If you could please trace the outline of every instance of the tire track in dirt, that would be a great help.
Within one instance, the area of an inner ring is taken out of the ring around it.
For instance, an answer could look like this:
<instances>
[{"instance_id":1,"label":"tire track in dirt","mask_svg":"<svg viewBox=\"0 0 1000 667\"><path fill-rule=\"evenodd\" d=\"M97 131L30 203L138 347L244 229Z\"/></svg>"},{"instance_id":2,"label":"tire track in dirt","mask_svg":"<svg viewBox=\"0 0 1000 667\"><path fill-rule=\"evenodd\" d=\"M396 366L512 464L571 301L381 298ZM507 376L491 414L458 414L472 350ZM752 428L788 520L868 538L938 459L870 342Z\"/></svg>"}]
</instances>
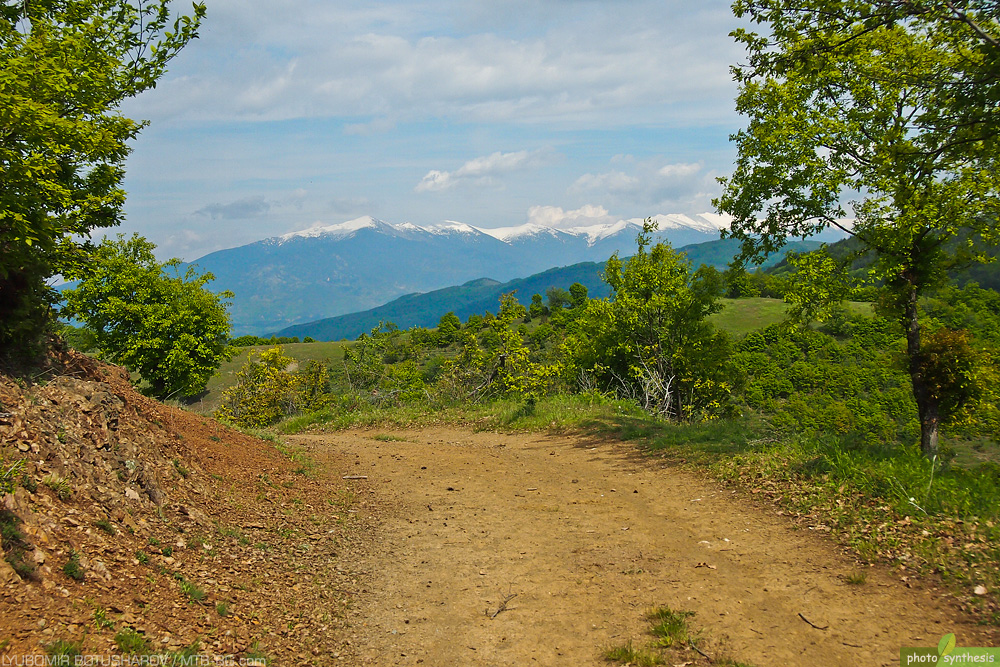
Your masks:
<instances>
[{"instance_id":1,"label":"tire track in dirt","mask_svg":"<svg viewBox=\"0 0 1000 667\"><path fill-rule=\"evenodd\" d=\"M376 441L376 432L352 432L294 437L322 461L324 451L355 458L343 474L367 475L388 508L368 570L374 574L353 618L353 647L362 665L603 665L602 649L631 640L638 646L646 642L644 613L657 604L695 612L691 625L703 630L702 649L758 665L897 665L900 646L935 646L943 633L956 632L961 645L993 645L997 638L960 615L945 596L928 582L925 589L910 589L883 569L869 568L866 585L850 587L842 578L858 568L829 539L796 526L715 483L637 455L633 445L575 436L510 435L438 427L393 433L405 441ZM506 610L496 613L510 594Z\"/></svg>"}]
</instances>

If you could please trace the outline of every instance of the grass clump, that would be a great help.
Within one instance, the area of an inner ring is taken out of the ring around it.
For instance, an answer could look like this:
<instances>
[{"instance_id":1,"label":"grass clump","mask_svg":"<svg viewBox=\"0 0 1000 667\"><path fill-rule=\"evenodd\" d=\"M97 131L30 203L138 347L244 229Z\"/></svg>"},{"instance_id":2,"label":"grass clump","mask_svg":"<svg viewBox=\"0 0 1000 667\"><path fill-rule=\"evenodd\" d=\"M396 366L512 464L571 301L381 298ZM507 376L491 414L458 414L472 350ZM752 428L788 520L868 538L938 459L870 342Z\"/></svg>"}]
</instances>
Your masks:
<instances>
[{"instance_id":1,"label":"grass clump","mask_svg":"<svg viewBox=\"0 0 1000 667\"><path fill-rule=\"evenodd\" d=\"M75 658L82 655L82 640L72 641L60 639L50 644L44 646L47 656L58 658ZM67 660L57 660L50 663L53 664L72 664L72 662Z\"/></svg>"},{"instance_id":2,"label":"grass clump","mask_svg":"<svg viewBox=\"0 0 1000 667\"><path fill-rule=\"evenodd\" d=\"M96 521L94 525L107 534L114 537L117 533L117 529L107 518L103 518Z\"/></svg>"},{"instance_id":3,"label":"grass clump","mask_svg":"<svg viewBox=\"0 0 1000 667\"><path fill-rule=\"evenodd\" d=\"M19 459L15 460L10 463L6 463L0 451L0 496L13 492L16 486L16 480L18 475L22 473L25 463L24 459Z\"/></svg>"},{"instance_id":4,"label":"grass clump","mask_svg":"<svg viewBox=\"0 0 1000 667\"><path fill-rule=\"evenodd\" d=\"M94 609L92 616L95 628L99 630L108 629L113 629L115 624L111 619L107 618L107 613L105 609L100 607Z\"/></svg>"},{"instance_id":5,"label":"grass clump","mask_svg":"<svg viewBox=\"0 0 1000 667\"><path fill-rule=\"evenodd\" d=\"M867 581L867 574L863 571L855 571L857 572L852 572L845 575L844 580L848 585L859 586L864 585Z\"/></svg>"},{"instance_id":6,"label":"grass clump","mask_svg":"<svg viewBox=\"0 0 1000 667\"><path fill-rule=\"evenodd\" d=\"M264 653L259 641L254 641L244 655L241 664L260 667L266 666L270 662L270 658Z\"/></svg>"},{"instance_id":7,"label":"grass clump","mask_svg":"<svg viewBox=\"0 0 1000 667\"><path fill-rule=\"evenodd\" d=\"M34 580L37 575L34 563L26 558L31 545L26 542L19 528L20 518L15 514L3 508L0 512L0 539L7 562L22 579Z\"/></svg>"},{"instance_id":8,"label":"grass clump","mask_svg":"<svg viewBox=\"0 0 1000 667\"><path fill-rule=\"evenodd\" d=\"M383 442L401 442L406 441L406 438L392 434L386 433L379 433L374 435L372 439Z\"/></svg>"},{"instance_id":9,"label":"grass clump","mask_svg":"<svg viewBox=\"0 0 1000 667\"><path fill-rule=\"evenodd\" d=\"M680 610L674 610L666 606L651 609L645 616L650 625L648 631L654 640L643 647L636 647L631 640L623 644L606 649L604 655L605 660L641 667L666 664L692 664L701 658L706 658L711 664L724 665L731 667L751 667L743 663L737 662L730 658L721 656L710 657L696 644L699 640L690 627L688 619L693 616L695 612Z\"/></svg>"},{"instance_id":10,"label":"grass clump","mask_svg":"<svg viewBox=\"0 0 1000 667\"><path fill-rule=\"evenodd\" d=\"M631 640L624 644L606 649L604 652L604 658L609 661L619 662L637 667L650 667L665 664L663 657L646 649L635 648Z\"/></svg>"},{"instance_id":11,"label":"grass clump","mask_svg":"<svg viewBox=\"0 0 1000 667\"><path fill-rule=\"evenodd\" d=\"M659 607L649 612L647 618L651 624L650 633L657 637L657 645L664 647L669 647L687 643L692 640L687 620L695 612L685 611L674 611L667 607Z\"/></svg>"},{"instance_id":12,"label":"grass clump","mask_svg":"<svg viewBox=\"0 0 1000 667\"><path fill-rule=\"evenodd\" d=\"M124 627L114 636L114 640L119 650L126 655L137 655L146 653L148 650L148 641L141 633L130 627Z\"/></svg>"},{"instance_id":13,"label":"grass clump","mask_svg":"<svg viewBox=\"0 0 1000 667\"><path fill-rule=\"evenodd\" d=\"M182 578L179 581L180 591L190 600L200 604L206 599L207 595L205 591L194 583Z\"/></svg>"},{"instance_id":14,"label":"grass clump","mask_svg":"<svg viewBox=\"0 0 1000 667\"><path fill-rule=\"evenodd\" d=\"M80 562L80 554L71 548L67 563L63 566L63 572L72 579L78 582L84 581L86 576L83 568Z\"/></svg>"},{"instance_id":15,"label":"grass clump","mask_svg":"<svg viewBox=\"0 0 1000 667\"><path fill-rule=\"evenodd\" d=\"M177 472L182 478L187 479L190 473L188 469L182 465L178 458L172 459L172 464Z\"/></svg>"},{"instance_id":16,"label":"grass clump","mask_svg":"<svg viewBox=\"0 0 1000 667\"><path fill-rule=\"evenodd\" d=\"M72 489L67 480L56 475L51 475L43 478L43 484L53 491L58 498L65 502L70 500L73 494Z\"/></svg>"}]
</instances>

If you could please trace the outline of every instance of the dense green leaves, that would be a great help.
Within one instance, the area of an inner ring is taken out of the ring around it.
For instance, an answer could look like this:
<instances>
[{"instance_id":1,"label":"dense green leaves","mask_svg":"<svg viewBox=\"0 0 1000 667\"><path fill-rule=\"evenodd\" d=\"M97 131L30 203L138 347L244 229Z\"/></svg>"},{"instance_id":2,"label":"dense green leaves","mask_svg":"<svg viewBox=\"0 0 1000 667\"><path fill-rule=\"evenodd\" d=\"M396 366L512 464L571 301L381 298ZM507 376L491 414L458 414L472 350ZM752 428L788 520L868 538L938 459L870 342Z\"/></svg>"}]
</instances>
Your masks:
<instances>
[{"instance_id":1,"label":"dense green leaves","mask_svg":"<svg viewBox=\"0 0 1000 667\"><path fill-rule=\"evenodd\" d=\"M597 373L604 388L618 390L637 400L648 410L672 419L683 420L719 413L732 387L726 376L725 368L729 347L727 337L713 328L705 319L720 309L717 299L723 290L722 275L710 267L703 267L692 273L685 257L663 243L648 247L655 225L647 222L644 232L638 237L638 253L624 262L616 255L607 261L605 277L614 292L610 300L591 300L584 322L576 363L583 369Z\"/></svg>"},{"instance_id":2,"label":"dense green leaves","mask_svg":"<svg viewBox=\"0 0 1000 667\"><path fill-rule=\"evenodd\" d=\"M79 286L65 292L67 316L80 318L94 334L98 349L104 358L123 365L137 373L149 384L152 394L158 397L189 396L199 393L229 352L230 321L223 298L232 298L232 293L213 294L205 288L212 274L198 275L191 266L183 275L177 275L179 259L159 264L153 254L153 245L136 235L127 240L120 234L116 240L106 239L95 249L93 262L83 274Z\"/></svg>"},{"instance_id":3,"label":"dense green leaves","mask_svg":"<svg viewBox=\"0 0 1000 667\"><path fill-rule=\"evenodd\" d=\"M921 334L917 305L920 295L943 283L948 270L954 266L987 259L984 249L1000 243L1000 172L997 168L997 124L956 109L954 91L972 72L988 65L981 37L934 19L934 2L909 20L889 3L864 3L851 0L738 0L733 7L737 15L767 26L764 36L740 29L733 35L747 47L748 63L733 70L740 87L736 108L748 118L748 127L732 137L740 150L733 175L723 180L724 192L715 205L735 217L730 233L743 241L745 258L758 258L781 247L788 236L809 235L831 225L848 228L859 242L859 251L875 253L874 276L884 288L883 308L901 322L906 333L911 380L921 419L923 449L929 457L935 454L940 407L920 362ZM944 121L961 117L968 122L956 126ZM854 218L852 226L841 222L844 217Z\"/></svg>"},{"instance_id":4,"label":"dense green leaves","mask_svg":"<svg viewBox=\"0 0 1000 667\"><path fill-rule=\"evenodd\" d=\"M46 322L50 293L44 282L53 275L71 273L87 262L86 245L79 242L93 230L118 225L125 194L121 186L129 141L136 136L143 125L116 112L122 101L156 85L170 59L195 35L205 9L200 3L193 6L192 16L171 17L170 0L151 0L134 3L117 0L5 0L0 3L0 348L33 344Z\"/></svg>"}]
</instances>

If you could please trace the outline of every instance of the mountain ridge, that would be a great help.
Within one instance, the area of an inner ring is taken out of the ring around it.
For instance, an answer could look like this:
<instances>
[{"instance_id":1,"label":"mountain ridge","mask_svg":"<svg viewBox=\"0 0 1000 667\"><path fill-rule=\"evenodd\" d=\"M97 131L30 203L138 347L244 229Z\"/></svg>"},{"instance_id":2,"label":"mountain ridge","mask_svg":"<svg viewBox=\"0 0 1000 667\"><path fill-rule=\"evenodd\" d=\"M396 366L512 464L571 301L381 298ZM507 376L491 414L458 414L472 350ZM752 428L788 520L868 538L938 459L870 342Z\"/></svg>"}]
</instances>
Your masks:
<instances>
[{"instance_id":1,"label":"mountain ridge","mask_svg":"<svg viewBox=\"0 0 1000 667\"><path fill-rule=\"evenodd\" d=\"M232 321L235 335L273 331L288 326L371 309L405 294L430 292L485 276L503 283L554 267L604 260L619 251L629 255L643 222L635 219L563 228L528 223L514 227L487 229L452 220L424 227L409 222L390 223L368 215L332 225L320 225L205 255L191 263L215 276L211 289L233 291ZM726 218L709 213L693 216L671 214L654 216L661 228L653 237L680 246L717 239Z\"/></svg>"}]
</instances>

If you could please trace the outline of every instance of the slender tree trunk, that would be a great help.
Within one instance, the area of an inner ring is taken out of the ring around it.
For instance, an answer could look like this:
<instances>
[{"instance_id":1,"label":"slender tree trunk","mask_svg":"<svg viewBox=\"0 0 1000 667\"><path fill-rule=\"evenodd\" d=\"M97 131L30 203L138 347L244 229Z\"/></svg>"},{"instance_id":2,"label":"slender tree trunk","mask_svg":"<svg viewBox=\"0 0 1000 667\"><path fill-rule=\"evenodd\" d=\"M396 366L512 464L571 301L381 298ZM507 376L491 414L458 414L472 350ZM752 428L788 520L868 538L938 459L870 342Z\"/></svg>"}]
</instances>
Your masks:
<instances>
[{"instance_id":1,"label":"slender tree trunk","mask_svg":"<svg viewBox=\"0 0 1000 667\"><path fill-rule=\"evenodd\" d=\"M916 287L911 284L906 287L903 321L906 333L909 369L914 397L917 405L921 432L920 441L922 453L930 460L938 454L938 439L940 419L938 401L932 394L928 385L924 367L921 357L921 331L918 315Z\"/></svg>"}]
</instances>

